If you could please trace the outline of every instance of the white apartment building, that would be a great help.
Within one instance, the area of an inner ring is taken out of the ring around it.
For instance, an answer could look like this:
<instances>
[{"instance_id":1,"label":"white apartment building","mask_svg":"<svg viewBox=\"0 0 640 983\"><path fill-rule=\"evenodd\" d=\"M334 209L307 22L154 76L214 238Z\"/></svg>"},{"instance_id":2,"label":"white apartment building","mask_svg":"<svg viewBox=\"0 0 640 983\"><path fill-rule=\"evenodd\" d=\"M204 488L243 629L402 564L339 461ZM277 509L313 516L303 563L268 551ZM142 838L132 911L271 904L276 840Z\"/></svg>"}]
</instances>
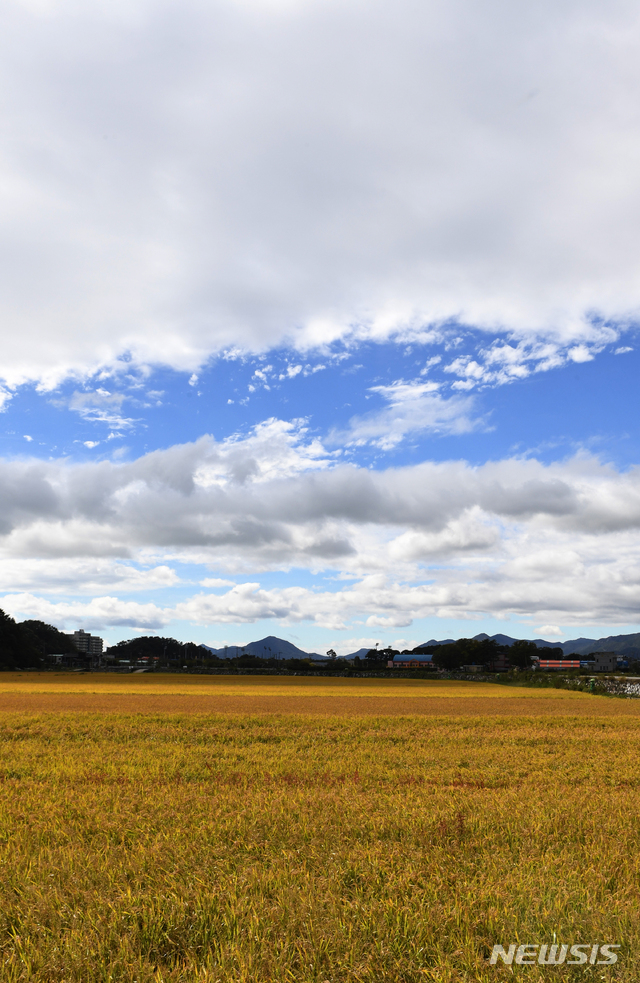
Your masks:
<instances>
[{"instance_id":1,"label":"white apartment building","mask_svg":"<svg viewBox=\"0 0 640 983\"><path fill-rule=\"evenodd\" d=\"M103 639L97 636L94 636L82 630L78 630L70 633L79 652L100 656L103 652Z\"/></svg>"}]
</instances>

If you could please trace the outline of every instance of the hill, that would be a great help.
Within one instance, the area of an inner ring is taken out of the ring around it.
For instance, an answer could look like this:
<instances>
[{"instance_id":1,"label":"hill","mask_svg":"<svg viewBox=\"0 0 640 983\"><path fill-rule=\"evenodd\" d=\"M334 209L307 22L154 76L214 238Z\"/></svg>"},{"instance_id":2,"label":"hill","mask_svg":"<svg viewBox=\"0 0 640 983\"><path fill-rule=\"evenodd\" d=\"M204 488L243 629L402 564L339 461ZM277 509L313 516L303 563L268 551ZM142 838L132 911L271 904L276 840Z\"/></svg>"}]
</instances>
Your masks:
<instances>
[{"instance_id":1,"label":"hill","mask_svg":"<svg viewBox=\"0 0 640 983\"><path fill-rule=\"evenodd\" d=\"M577 641L588 643L584 647L580 648L580 654L590 654L596 651L609 651L623 654L636 652L640 653L640 633L634 633L623 635L607 636L596 641L588 639L581 639Z\"/></svg>"},{"instance_id":2,"label":"hill","mask_svg":"<svg viewBox=\"0 0 640 983\"><path fill-rule=\"evenodd\" d=\"M217 649L210 646L203 646L219 658L228 659L249 655L264 659L270 659L274 658L280 660L318 658L324 657L313 653L309 653L300 649L292 643L274 636L268 636L260 640L251 642L244 646L227 646Z\"/></svg>"},{"instance_id":3,"label":"hill","mask_svg":"<svg viewBox=\"0 0 640 983\"><path fill-rule=\"evenodd\" d=\"M356 658L356 657L361 659L365 658L370 650L370 648L362 648L343 657L348 660L352 660Z\"/></svg>"},{"instance_id":4,"label":"hill","mask_svg":"<svg viewBox=\"0 0 640 983\"><path fill-rule=\"evenodd\" d=\"M640 659L640 632L623 635L609 636L598 639L581 637L563 642L553 641L537 638L531 640L539 648L562 648L564 655L587 655L602 651L610 651ZM493 640L502 646L512 646L518 639L499 633L490 636L485 633L480 633L472 637L478 641ZM438 640L432 639L419 647L451 644L455 640L451 639Z\"/></svg>"},{"instance_id":5,"label":"hill","mask_svg":"<svg viewBox=\"0 0 640 983\"><path fill-rule=\"evenodd\" d=\"M577 654L581 655L601 651L611 651L631 656L640 659L640 633L595 639L582 637L563 642L551 641L540 638L531 639L538 648L561 648L565 655ZM228 646L217 649L210 646L202 646L222 659L231 659L246 655L252 655L266 659L325 659L325 654L310 653L300 649L292 643L274 636L267 637L241 646ZM485 633L480 633L472 637L477 641L492 640L501 646L510 646L520 639L499 633L490 636ZM439 640L431 639L415 648L425 648L453 644L457 639L448 638ZM356 657L365 658L369 649L363 648L342 657L351 660Z\"/></svg>"}]
</instances>

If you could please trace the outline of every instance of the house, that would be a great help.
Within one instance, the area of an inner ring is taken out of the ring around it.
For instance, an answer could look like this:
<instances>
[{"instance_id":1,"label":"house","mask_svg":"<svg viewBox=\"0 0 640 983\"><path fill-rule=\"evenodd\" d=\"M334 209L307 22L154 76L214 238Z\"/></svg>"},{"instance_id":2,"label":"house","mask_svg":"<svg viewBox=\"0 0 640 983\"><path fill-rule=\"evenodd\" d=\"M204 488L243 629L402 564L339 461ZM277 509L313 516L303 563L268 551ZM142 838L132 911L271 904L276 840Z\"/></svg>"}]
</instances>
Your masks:
<instances>
[{"instance_id":1,"label":"house","mask_svg":"<svg viewBox=\"0 0 640 983\"><path fill-rule=\"evenodd\" d=\"M618 658L614 652L598 652L592 653L593 663L593 671L598 672L611 672L617 670Z\"/></svg>"},{"instance_id":2,"label":"house","mask_svg":"<svg viewBox=\"0 0 640 983\"><path fill-rule=\"evenodd\" d=\"M508 655L503 652L498 651L490 660L487 667L491 672L507 672L510 668L510 663Z\"/></svg>"}]
</instances>

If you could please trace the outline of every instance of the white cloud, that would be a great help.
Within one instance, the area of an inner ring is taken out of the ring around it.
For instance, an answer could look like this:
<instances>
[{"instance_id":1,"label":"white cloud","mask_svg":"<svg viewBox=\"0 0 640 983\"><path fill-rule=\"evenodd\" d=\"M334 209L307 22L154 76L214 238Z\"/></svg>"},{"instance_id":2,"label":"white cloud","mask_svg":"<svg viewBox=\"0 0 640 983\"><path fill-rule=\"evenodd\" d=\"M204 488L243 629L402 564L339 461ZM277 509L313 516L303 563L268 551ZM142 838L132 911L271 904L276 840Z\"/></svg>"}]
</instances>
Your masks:
<instances>
[{"instance_id":1,"label":"white cloud","mask_svg":"<svg viewBox=\"0 0 640 983\"><path fill-rule=\"evenodd\" d=\"M558 625L544 625L534 629L537 635L546 639L550 636L560 638L565 634Z\"/></svg>"},{"instance_id":2,"label":"white cloud","mask_svg":"<svg viewBox=\"0 0 640 983\"><path fill-rule=\"evenodd\" d=\"M95 598L88 602L52 602L26 593L5 595L0 600L1 608L18 619L33 618L52 624L59 628L78 627L90 630L103 630L107 626L154 629L162 627L170 621L170 612L165 611L150 603L144 604L136 602L122 601L117 598L108 596Z\"/></svg>"},{"instance_id":3,"label":"white cloud","mask_svg":"<svg viewBox=\"0 0 640 983\"><path fill-rule=\"evenodd\" d=\"M289 477L310 470L321 470L330 467L340 452L328 452L317 437L309 438L305 420L284 421L272 418L255 426L248 435L235 435L212 447L213 453L202 453L202 462L194 474L194 480L201 487L226 484L230 479L241 484L248 482L254 483Z\"/></svg>"},{"instance_id":4,"label":"white cloud","mask_svg":"<svg viewBox=\"0 0 640 983\"><path fill-rule=\"evenodd\" d=\"M132 0L127 4L25 3L9 2L0 40L3 152L0 162L0 286L4 374L9 384L36 377L50 387L66 373L79 375L125 356L135 363L164 363L193 372L215 351L262 350L276 344L323 345L337 338L428 338L424 325L469 324L490 332L511 332L514 344L533 337L580 359L617 335L605 322L631 324L638 311L639 134L636 113L640 85L639 20L632 0L550 2L514 5L502 0L441 0L365 5L356 0L218 1Z\"/></svg>"},{"instance_id":5,"label":"white cloud","mask_svg":"<svg viewBox=\"0 0 640 983\"><path fill-rule=\"evenodd\" d=\"M0 590L52 593L96 594L107 590L123 593L148 591L172 587L179 583L180 579L173 569L166 564L140 567L110 559L64 556L53 558L29 558L3 555L0 559Z\"/></svg>"},{"instance_id":6,"label":"white cloud","mask_svg":"<svg viewBox=\"0 0 640 983\"><path fill-rule=\"evenodd\" d=\"M440 364L442 360L442 356L438 355L433 356L426 361L425 365L421 371L420 375L426 375L431 368L436 365Z\"/></svg>"},{"instance_id":7,"label":"white cloud","mask_svg":"<svg viewBox=\"0 0 640 983\"><path fill-rule=\"evenodd\" d=\"M55 405L66 405L71 410L76 412L84 419L91 422L100 422L111 428L118 429L129 429L135 424L135 420L122 416L122 405L127 397L125 393L113 393L101 388L88 392L75 392L64 402L58 398L53 401Z\"/></svg>"},{"instance_id":8,"label":"white cloud","mask_svg":"<svg viewBox=\"0 0 640 983\"><path fill-rule=\"evenodd\" d=\"M593 354L586 345L578 345L569 349L568 355L571 360L577 363L581 363L591 361L594 356Z\"/></svg>"},{"instance_id":9,"label":"white cloud","mask_svg":"<svg viewBox=\"0 0 640 983\"><path fill-rule=\"evenodd\" d=\"M464 511L459 518L450 520L443 529L432 532L425 532L418 529L412 529L402 533L390 541L388 549L390 558L395 561L434 561L441 557L464 554L481 554L489 552L501 542L501 531L498 523L476 506Z\"/></svg>"},{"instance_id":10,"label":"white cloud","mask_svg":"<svg viewBox=\"0 0 640 983\"><path fill-rule=\"evenodd\" d=\"M508 459L473 467L459 460L374 471L338 463L303 426L270 420L245 436L217 443L211 438L154 452L130 463L21 460L0 462L0 585L15 598L42 593L100 595L96 602L32 600L27 603L62 619L81 617L92 623L161 625L176 617L203 624L249 622L270 618L289 623L308 621L341 630L358 621L375 627L404 626L421 617L518 617L549 625L636 623L640 606L640 469L620 472L587 456L548 466L534 460ZM177 582L173 561L204 565L203 593L166 607L122 600L116 595L173 587ZM293 568L323 572L352 583L338 590L293 587L264 589L259 572ZM224 575L247 576L247 582L232 583ZM205 588L230 588L214 595Z\"/></svg>"},{"instance_id":11,"label":"white cloud","mask_svg":"<svg viewBox=\"0 0 640 983\"><path fill-rule=\"evenodd\" d=\"M589 362L608 344L615 341L619 335L616 330L599 326L583 344L571 345L557 338L540 340L535 338L508 342L498 338L488 347L479 346L474 356L467 354L456 358L444 367L444 372L458 376L458 380L450 385L453 390L466 391L474 388L499 385L525 378L535 372L548 371L571 362Z\"/></svg>"},{"instance_id":12,"label":"white cloud","mask_svg":"<svg viewBox=\"0 0 640 983\"><path fill-rule=\"evenodd\" d=\"M332 433L329 441L349 446L371 444L385 450L389 450L398 445L407 435L427 431L444 434L459 434L469 432L482 426L482 421L472 417L473 401L469 398L455 397L444 398L437 392L438 384L434 382L407 382L399 380L392 384L371 387L370 391L375 392L388 402L389 406L383 409L352 418L346 431Z\"/></svg>"},{"instance_id":13,"label":"white cloud","mask_svg":"<svg viewBox=\"0 0 640 983\"><path fill-rule=\"evenodd\" d=\"M274 620L284 626L306 622L338 632L359 625L386 630L410 626L414 620L434 617L475 620L490 613L493 617L550 620L536 631L543 635L557 634L549 615L565 625L634 623L640 601L640 566L635 558L617 562L611 554L605 560L606 572L583 560L574 567L575 581L567 580L563 571L550 566L546 576L528 576L526 571L509 562L474 577L473 567L444 569L427 583L410 583L388 580L384 573L368 575L352 586L333 591L294 587L263 589L258 581L237 584L223 594L200 593L170 607L122 600L111 596L97 597L89 601L51 601L28 593L0 596L1 607L16 617L36 617L59 626L74 622L88 627L125 626L156 629L177 619L194 625L245 624Z\"/></svg>"},{"instance_id":14,"label":"white cloud","mask_svg":"<svg viewBox=\"0 0 640 983\"><path fill-rule=\"evenodd\" d=\"M286 378L294 378L303 371L303 366L300 364L293 365L289 364L286 369L286 372L279 374L279 379L282 380Z\"/></svg>"}]
</instances>

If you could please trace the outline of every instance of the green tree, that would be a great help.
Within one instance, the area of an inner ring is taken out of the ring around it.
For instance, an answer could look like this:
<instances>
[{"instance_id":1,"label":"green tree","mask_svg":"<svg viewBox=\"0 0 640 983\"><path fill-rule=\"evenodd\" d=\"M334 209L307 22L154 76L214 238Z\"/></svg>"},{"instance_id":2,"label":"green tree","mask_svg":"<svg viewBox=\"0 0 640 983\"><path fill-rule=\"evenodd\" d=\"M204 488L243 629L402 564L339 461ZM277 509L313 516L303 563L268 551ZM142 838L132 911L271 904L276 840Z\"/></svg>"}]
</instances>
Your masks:
<instances>
[{"instance_id":1,"label":"green tree","mask_svg":"<svg viewBox=\"0 0 640 983\"><path fill-rule=\"evenodd\" d=\"M20 623L19 627L24 631L28 631L33 637L34 642L43 654L49 654L76 653L77 649L72 637L50 625L38 620L27 620Z\"/></svg>"},{"instance_id":2,"label":"green tree","mask_svg":"<svg viewBox=\"0 0 640 983\"><path fill-rule=\"evenodd\" d=\"M487 639L480 640L465 638L460 638L456 642L433 648L433 662L440 668L450 671L454 671L465 665L489 665L501 651L495 640Z\"/></svg>"},{"instance_id":3,"label":"green tree","mask_svg":"<svg viewBox=\"0 0 640 983\"><path fill-rule=\"evenodd\" d=\"M212 655L208 650L191 642L183 643L175 639L155 636L142 636L132 639L124 640L109 648L106 653L120 659L136 660L143 657L158 658L162 664L167 661L185 663L206 660L211 661Z\"/></svg>"},{"instance_id":4,"label":"green tree","mask_svg":"<svg viewBox=\"0 0 640 983\"><path fill-rule=\"evenodd\" d=\"M512 667L524 669L532 666L535 658L541 654L534 642L526 640L517 640L511 646L508 651L509 662ZM552 655L547 657L553 658Z\"/></svg>"},{"instance_id":5,"label":"green tree","mask_svg":"<svg viewBox=\"0 0 640 983\"><path fill-rule=\"evenodd\" d=\"M0 668L7 670L35 667L39 667L41 663L41 649L35 637L29 630L24 628L2 610L0 610Z\"/></svg>"},{"instance_id":6,"label":"green tree","mask_svg":"<svg viewBox=\"0 0 640 983\"><path fill-rule=\"evenodd\" d=\"M465 661L465 656L463 651L458 647L457 643L452 643L439 646L433 651L432 661L437 667L449 671L454 671L460 668Z\"/></svg>"}]
</instances>

